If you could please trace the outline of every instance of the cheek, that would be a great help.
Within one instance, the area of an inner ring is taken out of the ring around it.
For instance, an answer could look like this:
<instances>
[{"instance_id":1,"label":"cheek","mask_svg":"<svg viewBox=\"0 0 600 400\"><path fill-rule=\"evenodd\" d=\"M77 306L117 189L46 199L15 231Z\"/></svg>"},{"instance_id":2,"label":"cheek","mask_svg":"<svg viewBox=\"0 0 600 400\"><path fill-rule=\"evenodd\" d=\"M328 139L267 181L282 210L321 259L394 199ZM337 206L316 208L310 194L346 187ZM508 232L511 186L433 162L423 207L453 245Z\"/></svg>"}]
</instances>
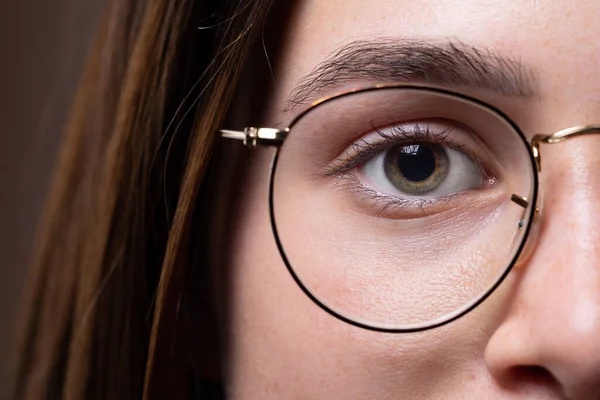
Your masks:
<instances>
[{"instance_id":1,"label":"cheek","mask_svg":"<svg viewBox=\"0 0 600 400\"><path fill-rule=\"evenodd\" d=\"M459 391L466 374L483 382L481 362L486 342L502 310L499 305L507 290L501 290L474 312L449 326L417 334L385 334L356 328L334 318L315 305L294 282L281 259L272 234L268 210L268 179L271 150L255 149L239 181L244 183L237 194L226 252L228 311L226 383L230 398L246 398L249 392L260 398L383 398L392 394L394 398L436 398L454 388Z\"/></svg>"}]
</instances>

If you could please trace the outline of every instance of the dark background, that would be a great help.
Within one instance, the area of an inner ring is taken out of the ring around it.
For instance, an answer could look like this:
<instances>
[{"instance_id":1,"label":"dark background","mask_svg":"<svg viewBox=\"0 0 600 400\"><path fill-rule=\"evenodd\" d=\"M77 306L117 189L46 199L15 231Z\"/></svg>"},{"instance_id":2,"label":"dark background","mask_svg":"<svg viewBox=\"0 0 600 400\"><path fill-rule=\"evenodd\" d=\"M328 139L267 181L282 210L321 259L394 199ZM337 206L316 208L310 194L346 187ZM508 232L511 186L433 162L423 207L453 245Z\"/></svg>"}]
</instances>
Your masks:
<instances>
[{"instance_id":1,"label":"dark background","mask_svg":"<svg viewBox=\"0 0 600 400\"><path fill-rule=\"evenodd\" d=\"M0 400L6 396L8 358L15 339L14 324L18 315L24 280L34 247L34 239L62 131L70 106L71 97L81 73L81 66L101 14L104 0L30 0L6 1L0 2L0 255Z\"/></svg>"}]
</instances>

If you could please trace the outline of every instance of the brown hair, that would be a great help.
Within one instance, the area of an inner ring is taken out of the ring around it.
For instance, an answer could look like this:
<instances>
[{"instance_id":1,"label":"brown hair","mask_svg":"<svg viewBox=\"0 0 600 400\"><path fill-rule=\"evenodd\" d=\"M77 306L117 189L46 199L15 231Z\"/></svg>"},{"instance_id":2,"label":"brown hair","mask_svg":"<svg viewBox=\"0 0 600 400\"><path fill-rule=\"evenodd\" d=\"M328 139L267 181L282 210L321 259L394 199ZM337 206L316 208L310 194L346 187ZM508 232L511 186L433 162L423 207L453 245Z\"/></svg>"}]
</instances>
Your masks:
<instances>
[{"instance_id":1,"label":"brown hair","mask_svg":"<svg viewBox=\"0 0 600 400\"><path fill-rule=\"evenodd\" d=\"M14 398L92 399L179 398L190 397L186 371L192 363L183 356L179 310L185 300L184 283L189 276L189 269L184 267L196 255L190 243L206 229L196 218L204 201L205 174L213 151L217 129L221 126L245 63L273 0L180 0L133 1L111 0L104 16L76 99L71 124L66 135L30 279L16 373Z\"/></svg>"}]
</instances>

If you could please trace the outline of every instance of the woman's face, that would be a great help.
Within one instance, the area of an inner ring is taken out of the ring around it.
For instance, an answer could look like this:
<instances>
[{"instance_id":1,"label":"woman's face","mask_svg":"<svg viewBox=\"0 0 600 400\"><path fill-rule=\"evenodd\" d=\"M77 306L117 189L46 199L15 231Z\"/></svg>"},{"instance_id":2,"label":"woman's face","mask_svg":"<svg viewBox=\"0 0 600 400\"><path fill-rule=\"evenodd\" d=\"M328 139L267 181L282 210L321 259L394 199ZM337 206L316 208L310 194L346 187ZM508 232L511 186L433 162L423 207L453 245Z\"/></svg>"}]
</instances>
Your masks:
<instances>
[{"instance_id":1,"label":"woman's face","mask_svg":"<svg viewBox=\"0 0 600 400\"><path fill-rule=\"evenodd\" d=\"M536 224L538 231L530 253L487 300L465 316L445 326L423 332L395 334L370 331L344 323L321 310L300 289L286 269L272 235L268 208L268 178L272 149L254 149L236 202L228 256L230 309L227 345L227 385L229 396L234 399L596 399L600 398L600 185L600 136L587 136L542 148L544 172L540 174L543 211ZM299 82L343 46L353 49L353 56L340 62L350 67L334 69L326 77L334 80L296 100L308 101L347 89L377 83L428 83L479 98L499 108L517 123L529 140L535 133L550 133L564 128L600 122L600 47L597 37L600 30L600 2L593 0L524 1L520 0L438 0L434 1L362 0L305 0L298 3L287 25L284 48L275 61L275 88L269 98L261 125L282 128L305 106L289 107L289 99ZM339 260L360 245L346 239L345 245L323 250L327 239L302 230L306 226L319 227L319 213L306 213L301 215L297 232L288 227L288 243L293 242L295 255L309 259L325 254ZM448 77L464 74L469 69L465 61L440 68L441 58L416 54L412 72L401 59L414 50L415 44L452 53L467 52L477 61L493 63L494 70L478 68L479 84L473 85ZM336 219L321 231L349 238L358 224ZM497 247L476 236L471 245L481 261ZM291 179L287 184L290 202L298 200L306 187ZM369 253L372 264L391 259L379 245L380 259ZM380 68L371 68L375 52L385 60ZM472 226L482 223L466 210L464 214ZM349 147L358 137L341 138ZM389 223L377 232L391 230Z\"/></svg>"}]
</instances>

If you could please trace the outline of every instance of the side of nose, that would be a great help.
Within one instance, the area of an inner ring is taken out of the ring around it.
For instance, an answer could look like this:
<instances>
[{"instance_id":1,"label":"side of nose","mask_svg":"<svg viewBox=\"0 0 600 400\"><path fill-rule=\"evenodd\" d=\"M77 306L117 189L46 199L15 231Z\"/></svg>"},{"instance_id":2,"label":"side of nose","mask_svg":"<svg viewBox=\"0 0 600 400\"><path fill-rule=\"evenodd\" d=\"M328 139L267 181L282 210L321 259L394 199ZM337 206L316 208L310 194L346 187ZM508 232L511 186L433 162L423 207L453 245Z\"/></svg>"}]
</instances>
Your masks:
<instances>
[{"instance_id":1,"label":"side of nose","mask_svg":"<svg viewBox=\"0 0 600 400\"><path fill-rule=\"evenodd\" d=\"M485 360L489 370L497 381L509 390L520 391L547 391L559 398L564 397L575 400L600 399L600 178L599 157L595 154L600 148L600 138L593 140L584 138L558 145L564 148L552 153L552 157L545 154L546 163L541 185L546 189L543 213L535 250L513 273L517 275L515 291L506 316L494 332L486 347Z\"/></svg>"}]
</instances>

